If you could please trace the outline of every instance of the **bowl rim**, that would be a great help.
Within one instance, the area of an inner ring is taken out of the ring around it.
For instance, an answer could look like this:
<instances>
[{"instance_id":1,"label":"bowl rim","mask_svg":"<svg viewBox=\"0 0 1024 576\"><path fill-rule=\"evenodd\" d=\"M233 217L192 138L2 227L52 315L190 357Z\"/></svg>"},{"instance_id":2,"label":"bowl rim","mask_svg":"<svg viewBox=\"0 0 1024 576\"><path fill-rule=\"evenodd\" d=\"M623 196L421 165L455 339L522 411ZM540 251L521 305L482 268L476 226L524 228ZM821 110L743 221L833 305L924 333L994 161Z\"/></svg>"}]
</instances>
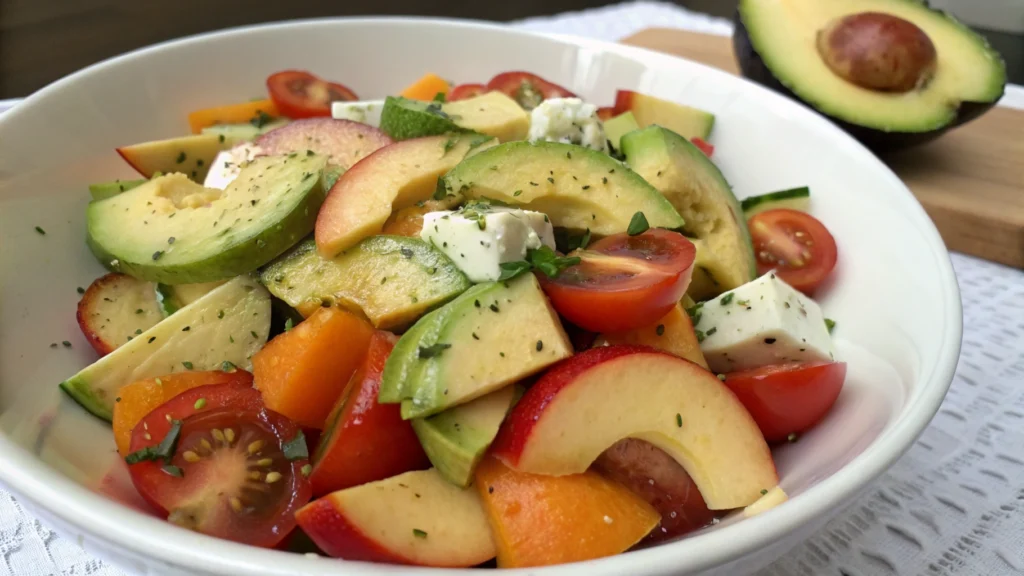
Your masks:
<instances>
[{"instance_id":1,"label":"bowl rim","mask_svg":"<svg viewBox=\"0 0 1024 576\"><path fill-rule=\"evenodd\" d=\"M935 366L924 366L913 385L921 391L909 399L886 432L848 463L783 506L718 531L712 531L677 541L600 559L534 569L505 570L512 574L559 574L616 575L635 572L641 565L645 574L672 574L684 570L700 570L736 560L769 545L857 495L907 451L935 415L953 379L959 355L962 332L962 310L957 280L948 253L933 223L901 180L867 149L815 111L756 84L701 63L637 47L588 38L515 29L505 25L465 19L396 16L392 17L336 17L291 20L230 28L166 41L103 60L54 82L31 95L13 109L0 116L0 135L6 120L87 75L149 54L211 39L277 29L301 29L308 26L337 25L437 26L458 30L476 30L553 40L567 45L621 55L657 68L670 68L681 60L700 68L710 76L748 83L768 106L780 107L832 134L847 153L869 157L893 187L894 200L915 230L926 240L942 283L934 288L942 293L944 331ZM132 557L203 573L230 574L260 572L267 575L350 573L374 574L397 573L456 573L453 569L395 566L307 556L257 548L189 532L115 502L58 473L0 432L0 459L8 463L0 469L0 480L14 493L59 522Z\"/></svg>"}]
</instances>

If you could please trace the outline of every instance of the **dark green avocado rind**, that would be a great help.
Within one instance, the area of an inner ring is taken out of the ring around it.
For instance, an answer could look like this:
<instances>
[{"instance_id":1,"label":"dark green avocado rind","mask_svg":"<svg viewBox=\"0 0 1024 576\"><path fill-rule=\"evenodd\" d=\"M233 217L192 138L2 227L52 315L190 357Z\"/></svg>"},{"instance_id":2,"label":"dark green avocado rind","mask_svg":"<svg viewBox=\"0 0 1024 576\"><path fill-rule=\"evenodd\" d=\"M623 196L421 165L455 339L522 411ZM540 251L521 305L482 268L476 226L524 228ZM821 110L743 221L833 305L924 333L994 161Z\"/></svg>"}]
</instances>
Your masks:
<instances>
[{"instance_id":1,"label":"dark green avocado rind","mask_svg":"<svg viewBox=\"0 0 1024 576\"><path fill-rule=\"evenodd\" d=\"M996 105L1005 90L1005 76L1002 90L989 102L961 101L953 122L942 127L920 132L904 132L886 131L854 124L838 118L816 109L813 105L803 100L773 74L754 47L742 16L742 6L736 12L734 19L733 48L741 72L744 77L797 101L805 104L826 117L865 146L877 153L884 153L920 145L936 139L944 133L979 117ZM998 55L989 45L986 40L944 11L930 9L943 15L966 32L976 36L983 47Z\"/></svg>"}]
</instances>

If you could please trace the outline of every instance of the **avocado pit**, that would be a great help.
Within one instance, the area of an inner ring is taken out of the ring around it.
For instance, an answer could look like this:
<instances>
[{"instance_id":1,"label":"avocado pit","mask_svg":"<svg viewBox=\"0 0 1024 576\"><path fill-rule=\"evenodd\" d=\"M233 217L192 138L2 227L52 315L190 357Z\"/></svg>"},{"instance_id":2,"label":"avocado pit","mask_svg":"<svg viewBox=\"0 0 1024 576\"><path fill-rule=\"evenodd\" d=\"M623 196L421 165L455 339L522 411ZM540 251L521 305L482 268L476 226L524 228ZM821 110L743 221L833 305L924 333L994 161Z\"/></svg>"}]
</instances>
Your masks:
<instances>
[{"instance_id":1,"label":"avocado pit","mask_svg":"<svg viewBox=\"0 0 1024 576\"><path fill-rule=\"evenodd\" d=\"M890 14L875 12L865 12L849 15L829 22L817 35L817 51L831 71L845 80L862 88L885 92L907 92L925 86L935 73L937 61L937 53L933 42L923 30L911 22Z\"/></svg>"}]
</instances>

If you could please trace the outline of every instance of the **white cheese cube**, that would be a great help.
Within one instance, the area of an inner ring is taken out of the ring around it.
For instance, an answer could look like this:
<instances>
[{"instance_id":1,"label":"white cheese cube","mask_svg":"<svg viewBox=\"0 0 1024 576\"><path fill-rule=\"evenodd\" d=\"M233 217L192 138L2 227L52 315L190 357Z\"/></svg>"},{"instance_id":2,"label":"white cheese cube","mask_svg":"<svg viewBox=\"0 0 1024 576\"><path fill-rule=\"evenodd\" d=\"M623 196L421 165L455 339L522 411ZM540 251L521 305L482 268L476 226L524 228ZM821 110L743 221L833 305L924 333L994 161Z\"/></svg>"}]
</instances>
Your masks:
<instances>
[{"instance_id":1,"label":"white cheese cube","mask_svg":"<svg viewBox=\"0 0 1024 576\"><path fill-rule=\"evenodd\" d=\"M372 101L340 101L332 102L331 106L332 116L335 119L342 119L354 121L370 125L374 127L379 127L380 123L381 113L384 103L381 99Z\"/></svg>"},{"instance_id":2,"label":"white cheese cube","mask_svg":"<svg viewBox=\"0 0 1024 576\"><path fill-rule=\"evenodd\" d=\"M544 245L554 249L555 245L552 225L544 213L509 208L474 204L455 211L432 212L425 214L421 234L423 240L432 244L446 254L466 275L471 281L479 283L498 280L501 274L500 263L525 260L528 249L537 249Z\"/></svg>"},{"instance_id":3,"label":"white cheese cube","mask_svg":"<svg viewBox=\"0 0 1024 576\"><path fill-rule=\"evenodd\" d=\"M221 151L215 158L203 183L206 187L219 189L223 190L237 177L243 164L251 161L258 156L263 154L263 150L252 143L243 143L228 150Z\"/></svg>"},{"instance_id":4,"label":"white cheese cube","mask_svg":"<svg viewBox=\"0 0 1024 576\"><path fill-rule=\"evenodd\" d=\"M585 103L580 98L553 98L545 100L531 112L528 140L532 142L539 141L551 141L575 144L607 153L607 140L601 120L597 117L597 106Z\"/></svg>"},{"instance_id":5,"label":"white cheese cube","mask_svg":"<svg viewBox=\"0 0 1024 576\"><path fill-rule=\"evenodd\" d=\"M711 371L724 373L789 362L833 361L835 357L833 343L824 321L824 317L818 304L784 282L773 273L769 273L703 304L695 328L705 336L700 345Z\"/></svg>"}]
</instances>

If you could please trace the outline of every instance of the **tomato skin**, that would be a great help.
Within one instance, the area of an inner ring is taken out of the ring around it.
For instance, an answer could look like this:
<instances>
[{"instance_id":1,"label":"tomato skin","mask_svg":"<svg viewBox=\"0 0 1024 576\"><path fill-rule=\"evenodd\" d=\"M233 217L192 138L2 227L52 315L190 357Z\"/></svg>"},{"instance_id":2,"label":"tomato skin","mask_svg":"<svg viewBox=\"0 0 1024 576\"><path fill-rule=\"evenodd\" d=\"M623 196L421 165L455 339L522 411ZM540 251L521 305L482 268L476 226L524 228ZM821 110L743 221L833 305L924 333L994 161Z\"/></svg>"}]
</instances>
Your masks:
<instances>
[{"instance_id":1,"label":"tomato skin","mask_svg":"<svg viewBox=\"0 0 1024 576\"><path fill-rule=\"evenodd\" d=\"M355 93L347 87L338 83L328 82L308 72L293 70L287 70L270 75L266 82L269 94L281 114L293 119L331 116L331 101L353 101L358 99Z\"/></svg>"},{"instance_id":2,"label":"tomato skin","mask_svg":"<svg viewBox=\"0 0 1024 576\"><path fill-rule=\"evenodd\" d=\"M346 390L327 419L327 425L320 446L314 456L315 463L310 479L313 491L317 496L394 476L410 471L430 468L430 462L422 448L410 422L402 419L400 404L380 404L377 399L385 363L393 348L396 338L388 332L376 331L371 339L369 348L362 364L353 375Z\"/></svg>"},{"instance_id":3,"label":"tomato skin","mask_svg":"<svg viewBox=\"0 0 1024 576\"><path fill-rule=\"evenodd\" d=\"M555 279L538 273L537 277L555 309L570 322L589 331L601 333L626 331L654 324L676 304L685 292L690 282L696 250L693 244L680 234L664 230L652 229L638 236L620 234L607 237L573 254L581 258L581 263L566 269Z\"/></svg>"},{"instance_id":4,"label":"tomato skin","mask_svg":"<svg viewBox=\"0 0 1024 576\"><path fill-rule=\"evenodd\" d=\"M796 289L811 295L829 275L836 265L838 252L834 238L822 223L809 214L789 209L773 209L755 215L747 222L757 259L758 272L762 275L773 270L786 282Z\"/></svg>"},{"instance_id":5,"label":"tomato skin","mask_svg":"<svg viewBox=\"0 0 1024 576\"><path fill-rule=\"evenodd\" d=\"M532 110L544 100L552 98L566 98L577 97L574 93L556 84L550 82L534 74L523 71L509 71L497 75L490 80L486 87L490 91L500 91L517 101L525 110Z\"/></svg>"},{"instance_id":6,"label":"tomato skin","mask_svg":"<svg viewBox=\"0 0 1024 576\"><path fill-rule=\"evenodd\" d=\"M164 513L171 522L209 535L256 546L272 548L278 545L295 527L294 513L311 499L311 487L301 470L309 461L303 458L288 461L282 452L282 444L295 438L300 427L281 415L262 407L256 410L227 406L215 408L199 410L182 420L178 444L169 463L182 471L180 476L171 475L163 467L164 461L142 461L129 466L132 482L145 500ZM242 476L250 472L277 473L278 477L271 483L270 477L253 479ZM233 509L229 496L235 496L243 508ZM202 449L200 439L208 441L209 452ZM261 447L253 449L255 439L261 440ZM267 465L255 462L267 457ZM220 442L213 431L221 432Z\"/></svg>"},{"instance_id":7,"label":"tomato skin","mask_svg":"<svg viewBox=\"0 0 1024 576\"><path fill-rule=\"evenodd\" d=\"M461 84L454 87L447 96L447 100L448 102L466 99L482 95L488 91L486 85L477 83L468 83L466 84Z\"/></svg>"},{"instance_id":8,"label":"tomato skin","mask_svg":"<svg viewBox=\"0 0 1024 576\"><path fill-rule=\"evenodd\" d=\"M699 137L691 137L691 143L701 150L706 156L710 158L714 153L715 147L711 144Z\"/></svg>"},{"instance_id":9,"label":"tomato skin","mask_svg":"<svg viewBox=\"0 0 1024 576\"><path fill-rule=\"evenodd\" d=\"M847 370L846 364L841 362L803 364L793 363L770 366L726 374L724 382L748 410L769 443L785 441L792 434L799 434L813 427L828 413L842 390Z\"/></svg>"}]
</instances>

